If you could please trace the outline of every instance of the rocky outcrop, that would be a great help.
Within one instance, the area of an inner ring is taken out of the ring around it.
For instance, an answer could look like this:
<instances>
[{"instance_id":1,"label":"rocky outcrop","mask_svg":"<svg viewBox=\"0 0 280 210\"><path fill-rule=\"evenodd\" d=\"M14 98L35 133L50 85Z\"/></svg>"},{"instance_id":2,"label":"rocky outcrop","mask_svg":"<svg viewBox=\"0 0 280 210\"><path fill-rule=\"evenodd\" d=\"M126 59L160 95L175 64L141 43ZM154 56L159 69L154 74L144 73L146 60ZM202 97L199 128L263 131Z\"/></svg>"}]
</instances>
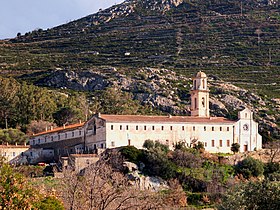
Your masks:
<instances>
[{"instance_id":1,"label":"rocky outcrop","mask_svg":"<svg viewBox=\"0 0 280 210\"><path fill-rule=\"evenodd\" d=\"M48 76L42 79L41 79L34 84L39 85L41 85L56 88L66 89L70 89L80 91L89 91L102 90L106 88L110 83L107 78L100 74L92 71L84 71L80 72L63 70L62 71L58 70L60 71L55 71L53 72Z\"/></svg>"},{"instance_id":2,"label":"rocky outcrop","mask_svg":"<svg viewBox=\"0 0 280 210\"><path fill-rule=\"evenodd\" d=\"M127 162L124 162L124 166L128 169L127 179L128 177L130 184L134 186L140 190L148 190L156 192L166 189L169 189L169 187L166 181L165 181L161 178L160 177L148 176L143 175L139 169L138 171L138 167L136 164L129 162L125 161Z\"/></svg>"}]
</instances>

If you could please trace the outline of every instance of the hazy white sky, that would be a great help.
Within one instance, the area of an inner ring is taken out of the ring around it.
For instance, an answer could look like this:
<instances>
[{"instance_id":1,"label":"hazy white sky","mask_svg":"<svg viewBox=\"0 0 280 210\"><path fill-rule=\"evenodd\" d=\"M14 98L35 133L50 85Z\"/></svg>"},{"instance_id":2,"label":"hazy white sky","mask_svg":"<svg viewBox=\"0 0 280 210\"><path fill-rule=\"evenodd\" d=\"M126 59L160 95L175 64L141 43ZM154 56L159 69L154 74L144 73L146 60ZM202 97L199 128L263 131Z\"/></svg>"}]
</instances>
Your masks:
<instances>
[{"instance_id":1,"label":"hazy white sky","mask_svg":"<svg viewBox=\"0 0 280 210\"><path fill-rule=\"evenodd\" d=\"M88 15L97 12L100 8L104 9L109 7L114 4L123 2L125 0L1 0L0 11L0 39L10 38L15 37L18 32L24 34L29 31L39 28L45 29L53 27Z\"/></svg>"}]
</instances>

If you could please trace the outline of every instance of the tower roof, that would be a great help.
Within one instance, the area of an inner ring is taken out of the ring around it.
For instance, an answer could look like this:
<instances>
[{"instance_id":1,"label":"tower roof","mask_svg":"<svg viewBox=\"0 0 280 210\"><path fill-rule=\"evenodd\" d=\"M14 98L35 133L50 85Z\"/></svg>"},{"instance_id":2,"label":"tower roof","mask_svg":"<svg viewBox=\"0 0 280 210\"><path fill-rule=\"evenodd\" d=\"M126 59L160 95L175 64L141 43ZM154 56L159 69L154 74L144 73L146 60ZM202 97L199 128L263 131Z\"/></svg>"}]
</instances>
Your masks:
<instances>
[{"instance_id":1,"label":"tower roof","mask_svg":"<svg viewBox=\"0 0 280 210\"><path fill-rule=\"evenodd\" d=\"M202 78L207 77L205 73L201 71L199 71L196 75L195 77L198 78Z\"/></svg>"}]
</instances>

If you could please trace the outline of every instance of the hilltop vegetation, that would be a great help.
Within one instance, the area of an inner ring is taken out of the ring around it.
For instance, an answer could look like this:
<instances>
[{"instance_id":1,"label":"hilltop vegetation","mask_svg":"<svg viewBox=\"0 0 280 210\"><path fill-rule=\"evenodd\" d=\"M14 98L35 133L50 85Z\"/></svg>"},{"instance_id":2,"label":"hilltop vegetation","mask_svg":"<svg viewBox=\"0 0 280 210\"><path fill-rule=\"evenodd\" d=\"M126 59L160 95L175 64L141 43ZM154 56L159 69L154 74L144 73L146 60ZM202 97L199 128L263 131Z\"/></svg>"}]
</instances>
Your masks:
<instances>
[{"instance_id":1,"label":"hilltop vegetation","mask_svg":"<svg viewBox=\"0 0 280 210\"><path fill-rule=\"evenodd\" d=\"M240 1L234 0L219 1L215 0L204 1L200 0L187 0L161 1L157 0L135 1L131 0L69 23L50 29L44 30L40 29L23 35L19 35L14 39L2 42L0 48L0 61L2 70L34 70L63 69L82 70L97 66L107 65L119 67L163 67L171 69L188 76L199 70L204 70L207 74L212 74L244 87L278 97L279 93L279 33L279 1L262 1L252 0L243 2L241 7Z\"/></svg>"}]
</instances>

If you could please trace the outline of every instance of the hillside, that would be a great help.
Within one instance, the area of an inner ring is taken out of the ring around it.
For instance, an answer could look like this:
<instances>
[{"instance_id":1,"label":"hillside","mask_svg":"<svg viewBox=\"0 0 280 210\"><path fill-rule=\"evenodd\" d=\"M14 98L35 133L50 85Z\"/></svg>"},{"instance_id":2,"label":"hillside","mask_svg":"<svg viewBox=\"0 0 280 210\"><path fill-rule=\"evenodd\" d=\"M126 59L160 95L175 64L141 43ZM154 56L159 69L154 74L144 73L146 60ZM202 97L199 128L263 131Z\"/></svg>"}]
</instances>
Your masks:
<instances>
[{"instance_id":1,"label":"hillside","mask_svg":"<svg viewBox=\"0 0 280 210\"><path fill-rule=\"evenodd\" d=\"M202 1L198 0L187 1L179 0L149 0L141 1L129 0L121 4L58 27L46 30L39 29L13 39L1 42L0 49L0 61L2 70L25 70L72 69L77 70L90 68L94 66L111 65L109 66L160 67L169 68L188 76L199 69L221 77L227 77L227 80L248 88L261 90L274 96L279 96L280 89L279 84L279 42L280 38L279 23L279 1L269 1L249 0L240 5L240 1L234 0L219 1L215 0Z\"/></svg>"},{"instance_id":2,"label":"hillside","mask_svg":"<svg viewBox=\"0 0 280 210\"><path fill-rule=\"evenodd\" d=\"M187 114L189 101L188 91L190 87L190 77L199 70L205 71L211 77L212 109L212 114L231 117L236 117L236 110L249 106L257 115L257 119L265 129L279 138L280 58L280 29L279 25L280 13L278 0L248 0L241 2L237 0L142 0L128 0L120 4L80 19L57 27L45 30L40 29L18 36L13 39L0 41L0 73L4 76L10 75L33 84L54 89L62 89L87 92L93 99L98 91L111 87L116 87L125 92L131 93L133 99L139 100L142 105L148 105L165 112L176 114Z\"/></svg>"}]
</instances>

